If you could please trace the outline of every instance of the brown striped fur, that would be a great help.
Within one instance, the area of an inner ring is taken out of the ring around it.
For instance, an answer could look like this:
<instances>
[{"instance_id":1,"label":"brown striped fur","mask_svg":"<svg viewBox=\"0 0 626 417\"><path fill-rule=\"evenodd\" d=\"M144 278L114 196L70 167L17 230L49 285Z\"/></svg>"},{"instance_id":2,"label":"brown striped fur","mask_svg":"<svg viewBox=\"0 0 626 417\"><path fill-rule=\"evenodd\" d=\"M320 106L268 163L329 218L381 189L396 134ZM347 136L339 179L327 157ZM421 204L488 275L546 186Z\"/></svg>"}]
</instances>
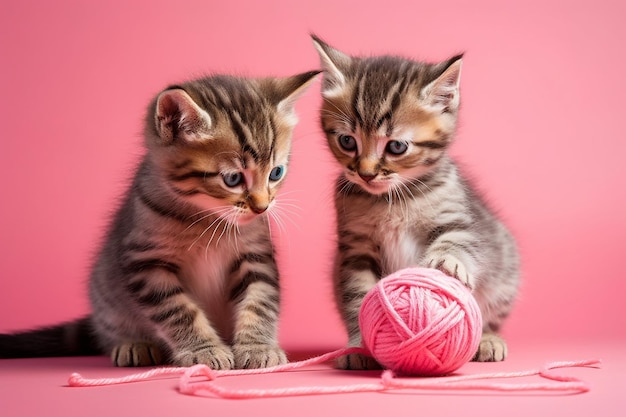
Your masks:
<instances>
[{"instance_id":1,"label":"brown striped fur","mask_svg":"<svg viewBox=\"0 0 626 417\"><path fill-rule=\"evenodd\" d=\"M314 45L319 53L323 70L321 121L331 151L343 170L336 182L335 204L337 215L338 240L334 278L336 301L347 329L350 345L361 344L358 315L362 299L381 277L408 266L434 267L458 278L471 289L480 306L484 322L483 337L475 359L481 361L500 361L506 357L507 345L497 332L510 310L517 293L519 283L518 254L512 236L461 174L447 151L454 139L459 105L459 84L462 60L460 55L438 64L430 64L393 56L353 57L336 50L313 35ZM356 355L341 358L338 366L349 369L374 368L378 366L373 360Z\"/></svg>"},{"instance_id":2,"label":"brown striped fur","mask_svg":"<svg viewBox=\"0 0 626 417\"><path fill-rule=\"evenodd\" d=\"M79 322L83 330L78 335L76 323L56 327L46 333L45 346L34 346L43 330L14 335L0 335L0 357L89 354L99 351L109 354L116 366L142 366L168 363L182 366L203 363L217 369L265 367L284 363L286 358L276 339L279 309L279 277L270 235L268 215L275 215L276 195L288 166L292 130L295 124L294 102L318 72L309 72L286 78L245 79L227 76L212 76L170 87L157 96L148 108L145 132L146 152L127 194L112 222L91 274L89 289L93 312L89 318ZM84 350L76 340L79 336L87 339Z\"/></svg>"}]
</instances>

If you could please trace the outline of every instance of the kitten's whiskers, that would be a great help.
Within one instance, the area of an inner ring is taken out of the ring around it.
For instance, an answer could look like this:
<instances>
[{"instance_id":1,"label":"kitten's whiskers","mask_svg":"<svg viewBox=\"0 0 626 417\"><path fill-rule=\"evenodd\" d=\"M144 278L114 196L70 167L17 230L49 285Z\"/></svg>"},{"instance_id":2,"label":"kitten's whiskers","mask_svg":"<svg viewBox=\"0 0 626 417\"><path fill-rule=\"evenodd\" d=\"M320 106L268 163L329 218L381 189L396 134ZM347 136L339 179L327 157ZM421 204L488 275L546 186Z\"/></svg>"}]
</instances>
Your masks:
<instances>
[{"instance_id":1,"label":"kitten's whiskers","mask_svg":"<svg viewBox=\"0 0 626 417\"><path fill-rule=\"evenodd\" d=\"M237 253L241 253L240 252L238 245L238 237L241 237L241 232L239 224L236 221L234 224L233 240L234 239Z\"/></svg>"},{"instance_id":2,"label":"kitten's whiskers","mask_svg":"<svg viewBox=\"0 0 626 417\"><path fill-rule=\"evenodd\" d=\"M279 233L284 234L285 232L284 227L280 220L280 219L276 213L272 212L268 212L268 214L270 218L273 223L278 229Z\"/></svg>"},{"instance_id":3,"label":"kitten's whiskers","mask_svg":"<svg viewBox=\"0 0 626 417\"><path fill-rule=\"evenodd\" d=\"M348 195L352 190L354 188L355 184L348 180L345 176L341 176L339 181L340 181L341 188L336 192L340 195L341 195L342 199L342 203L344 202ZM341 204L344 210L345 212L345 204Z\"/></svg>"},{"instance_id":4,"label":"kitten's whiskers","mask_svg":"<svg viewBox=\"0 0 626 417\"><path fill-rule=\"evenodd\" d=\"M218 207L202 210L190 216L189 215L189 219L202 214L208 212L208 214L202 216L197 219L188 225L181 233L185 232L201 221L210 217L213 215L217 215L223 213L227 211L232 207L228 206L218 206Z\"/></svg>"},{"instance_id":5,"label":"kitten's whiskers","mask_svg":"<svg viewBox=\"0 0 626 417\"><path fill-rule=\"evenodd\" d=\"M226 220L222 217L218 217L211 225L207 230L215 223L217 222L217 223L207 243L205 248L205 252L208 252L208 249L213 241L218 229L219 229Z\"/></svg>"},{"instance_id":6,"label":"kitten's whiskers","mask_svg":"<svg viewBox=\"0 0 626 417\"><path fill-rule=\"evenodd\" d=\"M403 191L400 187L400 183L394 183L391 187L398 198L398 205L401 212L405 218L408 216L409 212L408 203L406 199L406 197Z\"/></svg>"},{"instance_id":7,"label":"kitten's whiskers","mask_svg":"<svg viewBox=\"0 0 626 417\"><path fill-rule=\"evenodd\" d=\"M322 113L324 113L337 119L340 121L349 125L351 124L351 118L348 116L342 113L338 113L333 111L326 110L322 110Z\"/></svg>"},{"instance_id":8,"label":"kitten's whiskers","mask_svg":"<svg viewBox=\"0 0 626 417\"><path fill-rule=\"evenodd\" d=\"M355 184L343 176L340 179L340 181L341 187L338 192L340 194L347 195L352 189L355 185Z\"/></svg>"},{"instance_id":9,"label":"kitten's whiskers","mask_svg":"<svg viewBox=\"0 0 626 417\"><path fill-rule=\"evenodd\" d=\"M387 197L388 205L387 209L388 213L390 213L392 209L392 201L393 197L392 194L393 186L390 186L387 191Z\"/></svg>"},{"instance_id":10,"label":"kitten's whiskers","mask_svg":"<svg viewBox=\"0 0 626 417\"><path fill-rule=\"evenodd\" d=\"M403 179L416 189L421 195L430 207L431 210L434 211L434 207L428 195L422 188L426 188L427 191L432 192L432 189L424 182L417 178L412 179L403 177ZM414 199L415 197L414 193L404 184L410 194L411 194Z\"/></svg>"},{"instance_id":11,"label":"kitten's whiskers","mask_svg":"<svg viewBox=\"0 0 626 417\"><path fill-rule=\"evenodd\" d=\"M239 230L238 219L241 215L240 211L233 207L224 217L226 218L225 231L226 229L226 237L233 250L240 254L238 244L238 234ZM231 233L232 235L232 243L231 240Z\"/></svg>"},{"instance_id":12,"label":"kitten's whiskers","mask_svg":"<svg viewBox=\"0 0 626 417\"><path fill-rule=\"evenodd\" d=\"M337 112L326 109L322 109L322 112L328 114L328 115L337 117L339 120L344 122L349 125L353 124L352 123L352 117L348 114L348 110L347 109L343 109L339 107L334 103L330 101L326 100L325 99L325 103L327 103L333 106L336 110L336 111Z\"/></svg>"},{"instance_id":13,"label":"kitten's whiskers","mask_svg":"<svg viewBox=\"0 0 626 417\"><path fill-rule=\"evenodd\" d=\"M203 217L186 228L183 232L187 230L191 227L196 223L207 218L211 217L212 215L216 215L216 219L199 234L194 240L189 247L188 251L192 249L192 248L211 228L218 220L220 220L222 214L227 212L233 208L224 206L224 208L221 208Z\"/></svg>"},{"instance_id":14,"label":"kitten's whiskers","mask_svg":"<svg viewBox=\"0 0 626 417\"><path fill-rule=\"evenodd\" d=\"M220 234L215 243L216 247L219 246L219 243L221 239L229 230L232 225L230 218L232 216L232 212L230 212L226 215L225 215L223 219L225 223L221 233Z\"/></svg>"},{"instance_id":15,"label":"kitten's whiskers","mask_svg":"<svg viewBox=\"0 0 626 417\"><path fill-rule=\"evenodd\" d=\"M301 216L300 210L302 210L300 206L296 204L287 202L281 199L280 201L276 199L273 209L277 211L279 215L283 215L285 213L300 218ZM286 215L286 219L293 222L293 225L300 226L287 216Z\"/></svg>"}]
</instances>

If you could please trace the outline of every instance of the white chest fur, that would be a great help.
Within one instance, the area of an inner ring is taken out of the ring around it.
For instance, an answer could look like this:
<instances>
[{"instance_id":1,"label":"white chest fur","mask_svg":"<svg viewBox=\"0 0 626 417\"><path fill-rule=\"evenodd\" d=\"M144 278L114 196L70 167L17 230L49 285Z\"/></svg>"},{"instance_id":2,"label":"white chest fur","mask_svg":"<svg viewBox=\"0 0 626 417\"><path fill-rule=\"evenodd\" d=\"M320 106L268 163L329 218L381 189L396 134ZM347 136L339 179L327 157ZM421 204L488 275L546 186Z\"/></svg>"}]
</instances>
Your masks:
<instances>
[{"instance_id":1,"label":"white chest fur","mask_svg":"<svg viewBox=\"0 0 626 417\"><path fill-rule=\"evenodd\" d=\"M228 338L231 331L232 314L228 300L229 282L229 267L234 260L235 252L229 245L225 244L217 247L211 247L207 252L203 249L193 253L184 269L184 281L191 296L194 300L203 310L210 321L224 338Z\"/></svg>"},{"instance_id":2,"label":"white chest fur","mask_svg":"<svg viewBox=\"0 0 626 417\"><path fill-rule=\"evenodd\" d=\"M385 220L378 223L376 231L377 239L380 243L382 255L383 269L383 275L387 275L400 269L412 266L417 266L423 254L424 248L419 238L419 234L416 229L418 220L407 217L407 211L403 210L392 210L380 214L380 218Z\"/></svg>"},{"instance_id":3,"label":"white chest fur","mask_svg":"<svg viewBox=\"0 0 626 417\"><path fill-rule=\"evenodd\" d=\"M416 266L421 257L423 251L414 235L403 225L388 225L381 225L382 241L381 249L383 256L383 275L387 275L395 271L411 266Z\"/></svg>"}]
</instances>

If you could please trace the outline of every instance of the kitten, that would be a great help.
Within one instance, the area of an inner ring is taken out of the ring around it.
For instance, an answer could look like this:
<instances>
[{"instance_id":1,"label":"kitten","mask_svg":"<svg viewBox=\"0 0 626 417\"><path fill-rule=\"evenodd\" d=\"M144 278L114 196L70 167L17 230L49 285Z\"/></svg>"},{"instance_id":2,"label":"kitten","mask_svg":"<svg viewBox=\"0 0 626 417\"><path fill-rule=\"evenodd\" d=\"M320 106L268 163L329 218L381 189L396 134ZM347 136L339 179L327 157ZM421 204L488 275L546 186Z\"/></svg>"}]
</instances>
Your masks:
<instances>
[{"instance_id":1,"label":"kitten","mask_svg":"<svg viewBox=\"0 0 626 417\"><path fill-rule=\"evenodd\" d=\"M90 276L89 292L93 312L89 317L72 323L15 335L0 335L0 357L53 356L108 353L116 366L146 366L164 363L185 366L202 363L217 369L266 367L286 363L286 357L277 340L277 325L279 309L279 279L270 232L268 218L287 170L292 130L297 121L293 103L320 71L313 71L286 78L245 79L227 76L211 76L168 88L151 102L146 119L145 136L146 154L139 166L129 191L114 218Z\"/></svg>"},{"instance_id":2,"label":"kitten","mask_svg":"<svg viewBox=\"0 0 626 417\"><path fill-rule=\"evenodd\" d=\"M453 141L459 105L459 83L462 59L460 55L438 64L428 64L390 56L364 58L346 55L313 36L314 45L319 53L323 70L321 122L330 150L342 168L336 187L335 201L338 235L334 280L336 301L348 332L350 346L361 345L358 314L363 297L379 279L397 270L411 266L433 267L457 278L471 289L480 306L484 323L482 339L475 357L476 361L502 361L507 353L506 343L497 332L510 310L519 286L518 256L514 239L460 173L447 151ZM337 366L347 369L367 369L379 367L374 360L357 355L341 358Z\"/></svg>"}]
</instances>

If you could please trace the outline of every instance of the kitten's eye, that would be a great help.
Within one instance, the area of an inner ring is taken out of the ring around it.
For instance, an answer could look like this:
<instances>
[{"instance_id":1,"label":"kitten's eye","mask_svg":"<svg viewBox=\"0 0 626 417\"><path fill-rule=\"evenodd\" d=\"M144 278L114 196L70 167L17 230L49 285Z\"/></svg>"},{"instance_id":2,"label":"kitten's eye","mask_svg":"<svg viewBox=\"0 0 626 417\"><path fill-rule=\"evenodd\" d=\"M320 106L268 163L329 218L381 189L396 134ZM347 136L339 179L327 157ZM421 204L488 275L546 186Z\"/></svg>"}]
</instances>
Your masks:
<instances>
[{"instance_id":1,"label":"kitten's eye","mask_svg":"<svg viewBox=\"0 0 626 417\"><path fill-rule=\"evenodd\" d=\"M355 138L351 136L347 135L340 135L338 138L339 145L345 150L348 151L352 151L356 150L357 146Z\"/></svg>"},{"instance_id":2,"label":"kitten's eye","mask_svg":"<svg viewBox=\"0 0 626 417\"><path fill-rule=\"evenodd\" d=\"M242 182L243 178L243 175L239 172L234 172L236 173L231 173L223 174L223 179L225 184L229 187L234 187L238 185Z\"/></svg>"},{"instance_id":3,"label":"kitten's eye","mask_svg":"<svg viewBox=\"0 0 626 417\"><path fill-rule=\"evenodd\" d=\"M270 181L277 181L281 179L283 177L285 170L284 166L280 165L275 167L274 167L270 173L269 177Z\"/></svg>"},{"instance_id":4,"label":"kitten's eye","mask_svg":"<svg viewBox=\"0 0 626 417\"><path fill-rule=\"evenodd\" d=\"M400 155L406 152L408 148L408 145L404 142L394 140L387 143L386 150L387 152L393 155Z\"/></svg>"}]
</instances>

